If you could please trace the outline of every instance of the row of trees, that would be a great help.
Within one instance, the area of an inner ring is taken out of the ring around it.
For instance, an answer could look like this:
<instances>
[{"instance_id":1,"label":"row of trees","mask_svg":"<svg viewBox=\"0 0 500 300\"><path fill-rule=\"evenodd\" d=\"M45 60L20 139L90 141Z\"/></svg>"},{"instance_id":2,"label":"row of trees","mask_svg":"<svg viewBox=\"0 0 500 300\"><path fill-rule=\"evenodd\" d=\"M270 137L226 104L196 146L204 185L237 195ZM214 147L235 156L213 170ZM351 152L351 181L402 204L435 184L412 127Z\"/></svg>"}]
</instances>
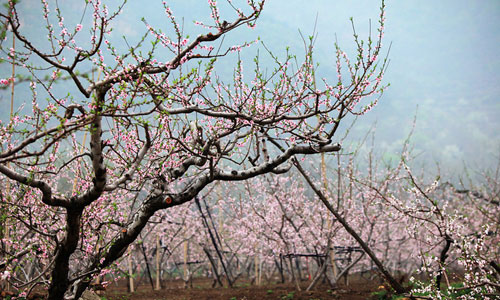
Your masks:
<instances>
[{"instance_id":1,"label":"row of trees","mask_svg":"<svg viewBox=\"0 0 500 300\"><path fill-rule=\"evenodd\" d=\"M404 161L393 167L370 165L367 173L355 168L355 161L351 160L338 166L339 177L334 181L316 180L325 184L324 193L336 210L382 263L384 268L398 280L411 278L412 288L405 291L410 295L420 292L432 298L464 293L464 298L498 294L499 281L498 262L500 254L498 250L499 235L498 169L482 174L481 184L458 188L445 179L413 174ZM161 236L175 237L166 243L171 259L170 270L182 269L186 240L191 246L189 272L182 275L187 282L197 269L210 270L215 282L219 275L228 278L229 284L243 274L252 277L258 282L259 278L270 280L292 280L300 290L300 278L304 278L304 271L313 280L309 288L320 279L327 280L332 286L349 271L359 273L372 272L376 267L352 236L311 192L302 180L297 180L297 174L293 172L288 175L268 176L253 180L235 196L226 195L222 197L214 190L208 199L201 199L202 211L193 204L179 213L184 220L193 220L193 224L169 224L161 229L152 231ZM209 221L210 225L198 219L204 214ZM238 190L238 186L226 186L223 190ZM150 254L155 251L154 243L150 240ZM210 242L210 235L217 235L216 241ZM457 281L464 283L460 288L454 285ZM223 254L217 258L216 250ZM373 156L367 160L374 163Z\"/></svg>"},{"instance_id":2,"label":"row of trees","mask_svg":"<svg viewBox=\"0 0 500 300\"><path fill-rule=\"evenodd\" d=\"M320 281L326 281L334 288L343 275L356 273L369 279L384 277L352 236L318 199L296 171L291 171L287 174L262 176L241 184L229 183L217 185L194 201L157 214L153 217L124 257L111 268L101 272L94 280L109 285L113 280L132 277L158 288L160 284L159 279L183 279L187 287L195 277L212 277L214 285L234 285L238 280L251 278L257 284L261 282L291 281L300 289L304 287L303 279L309 279L307 288L312 288ZM414 174L404 160L397 165L377 165L377 160L371 153L361 159L368 161L368 171L361 160L350 155L336 161L337 165L323 170L312 167L306 175L322 186L321 190L335 209L383 264L384 268L399 282L410 278L412 288L404 290L406 294L424 293L431 298L462 294L464 299L498 294L499 223L498 168L482 174L481 184L463 183L458 188L445 178ZM9 280L14 283L28 282L41 273L50 262L49 258L33 260L24 250L27 246L23 235L15 235L11 239L23 255L10 266ZM107 223L95 214L95 227ZM457 288L456 281L463 283ZM96 249L87 249L90 254Z\"/></svg>"}]
</instances>

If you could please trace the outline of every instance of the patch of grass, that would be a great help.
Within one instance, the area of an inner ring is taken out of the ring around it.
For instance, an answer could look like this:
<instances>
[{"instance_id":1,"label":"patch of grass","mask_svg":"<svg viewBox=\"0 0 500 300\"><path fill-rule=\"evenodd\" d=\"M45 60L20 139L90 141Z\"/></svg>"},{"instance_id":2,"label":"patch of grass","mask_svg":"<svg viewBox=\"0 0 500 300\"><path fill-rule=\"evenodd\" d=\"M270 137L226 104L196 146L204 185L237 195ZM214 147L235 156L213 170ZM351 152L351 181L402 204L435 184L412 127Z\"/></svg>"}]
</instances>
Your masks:
<instances>
[{"instance_id":1,"label":"patch of grass","mask_svg":"<svg viewBox=\"0 0 500 300\"><path fill-rule=\"evenodd\" d=\"M244 288L249 287L252 285L249 283L239 283L235 284L235 287L242 287Z\"/></svg>"},{"instance_id":2,"label":"patch of grass","mask_svg":"<svg viewBox=\"0 0 500 300\"><path fill-rule=\"evenodd\" d=\"M293 291L285 295L282 295L281 298L283 300L290 300L294 298L294 296L295 292Z\"/></svg>"},{"instance_id":3,"label":"patch of grass","mask_svg":"<svg viewBox=\"0 0 500 300\"><path fill-rule=\"evenodd\" d=\"M459 297L467 295L473 299L483 299L483 297L479 295L472 295L472 290L470 289L453 290L452 288L460 288L464 287L463 283L452 283L450 286L450 289L446 288L441 288L441 294L447 298L445 299L458 299ZM372 299L385 300L396 300L407 299L407 297L400 295L394 295L393 291L389 291L385 289L371 293ZM423 296L432 297L436 295L432 292L426 292L424 293L413 293L412 296Z\"/></svg>"}]
</instances>

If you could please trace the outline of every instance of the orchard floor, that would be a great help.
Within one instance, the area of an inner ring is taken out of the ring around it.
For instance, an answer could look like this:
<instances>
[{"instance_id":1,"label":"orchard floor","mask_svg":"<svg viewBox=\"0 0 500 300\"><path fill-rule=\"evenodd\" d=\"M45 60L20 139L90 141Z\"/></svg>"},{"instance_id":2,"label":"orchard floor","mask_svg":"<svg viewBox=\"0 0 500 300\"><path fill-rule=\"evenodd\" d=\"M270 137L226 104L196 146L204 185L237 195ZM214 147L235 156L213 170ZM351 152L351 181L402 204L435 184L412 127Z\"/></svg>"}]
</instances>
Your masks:
<instances>
[{"instance_id":1,"label":"orchard floor","mask_svg":"<svg viewBox=\"0 0 500 300\"><path fill-rule=\"evenodd\" d=\"M121 286L111 285L102 295L108 300L210 300L214 299L231 300L280 300L316 300L335 299L358 300L370 299L372 292L377 291L381 285L377 282L371 282L367 280L352 282L347 286L341 284L337 289L332 289L327 285L318 285L313 291L305 292L308 282L303 282L304 291L296 291L294 284L278 284L257 286L243 283L237 283L236 287L230 288L211 288L211 280L197 280L193 283L193 287L188 289L184 289L181 282L165 282L163 290L153 291L150 285L140 285L135 293L128 293L126 286Z\"/></svg>"}]
</instances>

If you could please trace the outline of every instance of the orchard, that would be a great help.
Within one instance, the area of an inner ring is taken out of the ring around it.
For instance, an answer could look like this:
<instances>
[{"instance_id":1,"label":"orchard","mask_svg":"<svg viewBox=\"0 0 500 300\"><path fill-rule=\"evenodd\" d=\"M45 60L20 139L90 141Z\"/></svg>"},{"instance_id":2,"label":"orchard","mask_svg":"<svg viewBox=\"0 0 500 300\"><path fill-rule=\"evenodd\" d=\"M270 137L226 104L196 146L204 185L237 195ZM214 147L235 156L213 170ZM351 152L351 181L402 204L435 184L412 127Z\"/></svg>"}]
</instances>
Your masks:
<instances>
[{"instance_id":1,"label":"orchard","mask_svg":"<svg viewBox=\"0 0 500 300\"><path fill-rule=\"evenodd\" d=\"M173 282L188 290L202 278L213 288L286 284L296 291L328 290L331 295L355 278L383 287L372 296L420 299L480 299L500 297L500 179L500 165L479 173L478 178L456 182L445 174L427 172L414 167L408 141L403 144L398 160L387 163L379 156L345 144L343 124L353 116L363 117L375 106L388 86L383 79L388 64L389 46L383 45L386 3L381 2L376 25L363 40L354 30L355 53L347 54L338 43L333 44L331 59L335 61L335 74L322 78L316 73L315 36L303 37L304 55L273 53L260 38L229 45L223 39L258 26L267 1L207 1L209 16L203 20L186 20L177 16L166 0L161 3L163 25L142 18L143 35L134 41L113 33L128 3L110 4L97 0L84 0L78 7L79 19L65 18L65 3L46 0L36 3L36 18L17 8L25 1L9 0L1 10L1 66L9 75L0 80L3 112L0 125L0 271L2 297L13 299L80 299L95 290L127 286L131 298L138 285L162 292L162 299L169 299ZM38 22L43 38L25 30L26 22ZM244 51L262 50L251 60L244 60ZM235 61L230 72L219 70ZM184 22L194 23L187 31Z\"/></svg>"}]
</instances>

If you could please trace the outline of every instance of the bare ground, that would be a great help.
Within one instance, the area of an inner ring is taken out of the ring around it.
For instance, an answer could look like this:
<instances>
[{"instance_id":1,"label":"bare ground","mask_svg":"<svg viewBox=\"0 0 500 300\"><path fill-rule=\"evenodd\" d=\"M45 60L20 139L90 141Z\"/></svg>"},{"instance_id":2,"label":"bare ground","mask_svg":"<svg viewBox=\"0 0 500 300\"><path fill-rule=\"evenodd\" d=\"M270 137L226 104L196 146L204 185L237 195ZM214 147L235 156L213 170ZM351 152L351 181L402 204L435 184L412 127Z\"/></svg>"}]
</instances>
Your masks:
<instances>
[{"instance_id":1,"label":"bare ground","mask_svg":"<svg viewBox=\"0 0 500 300\"><path fill-rule=\"evenodd\" d=\"M208 300L215 299L238 300L281 300L312 300L335 299L358 300L370 299L371 293L381 288L379 282L371 282L367 280L352 281L347 286L342 284L336 289L332 289L327 285L319 285L312 291L304 291L307 286L307 282L303 282L303 291L296 291L294 284L268 284L259 286L251 285L248 283L241 283L232 288L223 287L211 288L211 280L194 280L193 287L187 289L183 287L183 283L179 281L164 282L164 288L158 291L153 291L150 285L143 285L138 287L137 291L133 293L129 293L126 286L122 285L118 286L112 285L101 295L110 300Z\"/></svg>"}]
</instances>

